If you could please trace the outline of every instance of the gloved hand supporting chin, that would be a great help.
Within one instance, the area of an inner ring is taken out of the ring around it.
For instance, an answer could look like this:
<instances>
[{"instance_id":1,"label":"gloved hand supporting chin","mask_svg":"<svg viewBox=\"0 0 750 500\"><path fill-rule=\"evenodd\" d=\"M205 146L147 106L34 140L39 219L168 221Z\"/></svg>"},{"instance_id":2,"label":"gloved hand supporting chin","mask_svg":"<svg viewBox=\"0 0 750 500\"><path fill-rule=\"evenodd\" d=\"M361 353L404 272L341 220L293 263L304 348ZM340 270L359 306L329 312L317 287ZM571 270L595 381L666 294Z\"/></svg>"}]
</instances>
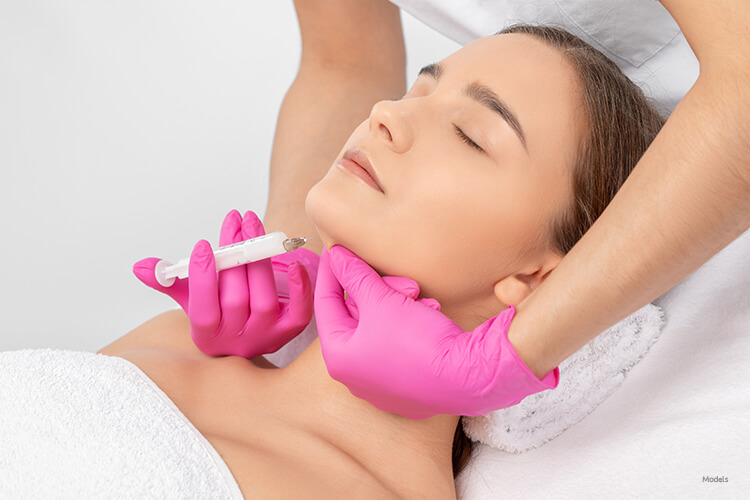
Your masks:
<instances>
[{"instance_id":1,"label":"gloved hand supporting chin","mask_svg":"<svg viewBox=\"0 0 750 500\"><path fill-rule=\"evenodd\" d=\"M405 294L395 290L367 264L349 251L336 245L329 252L324 249L321 258L315 295L315 312L323 355L330 375L347 386L353 395L368 401L380 409L414 419L421 419L440 414L475 416L517 404L528 395L557 387L560 371L556 368L540 381L518 356L506 334L516 311L512 306L468 333L440 312L436 302L430 299L414 300L418 293ZM356 304L357 315L352 314L352 306L347 300ZM344 299L344 289L350 297Z\"/></svg>"}]
</instances>

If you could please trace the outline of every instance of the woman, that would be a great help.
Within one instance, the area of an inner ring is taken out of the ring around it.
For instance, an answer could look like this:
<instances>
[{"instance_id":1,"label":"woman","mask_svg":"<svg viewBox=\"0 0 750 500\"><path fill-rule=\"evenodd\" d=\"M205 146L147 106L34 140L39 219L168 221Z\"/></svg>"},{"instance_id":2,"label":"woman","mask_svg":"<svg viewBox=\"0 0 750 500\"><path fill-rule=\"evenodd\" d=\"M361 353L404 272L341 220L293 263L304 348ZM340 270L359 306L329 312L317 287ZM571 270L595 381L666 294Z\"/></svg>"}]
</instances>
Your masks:
<instances>
[{"instance_id":1,"label":"woman","mask_svg":"<svg viewBox=\"0 0 750 500\"><path fill-rule=\"evenodd\" d=\"M406 280L398 285L405 295L435 297L445 313L463 328L470 328L525 297L550 274L563 255L601 211L660 128L662 121L637 89L606 58L566 34L552 29L518 28L516 32L480 39L435 65L426 67L408 94L399 102L382 102L373 107L369 119L356 129L324 179L309 194L306 207L322 238L315 249L339 243L358 253L383 274L406 274L415 278L418 286ZM458 415L442 415L414 421L375 408L329 377L317 339L291 364L278 370L261 358L208 357L190 339L204 321L191 310L165 312L100 351L152 380L189 422L221 456L245 497L271 498L455 498L454 477L466 457ZM254 215L231 212L224 221L221 245L254 236L262 229ZM222 283L237 272L222 271L214 298L221 303L223 324L232 324L241 313L228 307L237 297L221 295ZM205 264L210 248L200 241L190 262ZM82 482L88 471L78 468L73 476L59 472L60 483ZM26 443L13 441L5 428L4 449L22 450ZM243 315L257 316L251 291ZM56 436L58 448L83 446ZM199 283L200 269L192 266L189 284ZM67 390L65 370L53 374ZM4 458L0 473L10 470L12 480L19 481ZM203 275L217 277L211 266L203 266ZM259 329L248 333L261 337L270 333ZM146 271L140 278L153 285ZM70 397L60 390L54 399ZM191 287L190 294L205 292Z\"/></svg>"},{"instance_id":2,"label":"woman","mask_svg":"<svg viewBox=\"0 0 750 500\"><path fill-rule=\"evenodd\" d=\"M746 156L750 136L744 124L750 99L747 72L739 69L750 67L750 45L750 3L735 0L708 10L703 2L666 0L621 2L543 1L533 3L509 1L455 3L440 0L411 2L407 0L394 2L442 32L464 42L487 32L487 24L521 20L561 23L602 47L645 87L661 97L669 109L680 101L658 138L608 208L544 284L519 309L512 323L507 322L508 344L494 353L495 360L511 349L538 378L547 373L607 327L663 293L750 227L750 188ZM304 45L300 70L280 115L274 158L286 160L272 162L272 177L300 178L295 190L283 186L284 192L299 193L321 163L312 161L332 142L336 129L312 132L295 125L329 110L341 110L329 102L345 102L348 111L397 84L400 78L382 62L403 59L403 42L397 9L385 1L358 2L348 10L344 3L319 8L319 2L295 1ZM500 397L488 398L440 378L430 355L403 357L434 389L427 391L406 378L381 378L383 368L369 349L357 349L363 345L386 350L397 338L416 331L414 352L431 353L430 346L444 341L443 334L461 338L467 333L438 312L427 313L376 282L355 292L353 285L364 278L350 274L336 278L362 310L361 321L353 322L346 314L318 315L319 332L333 377L356 390L360 396L391 411L401 412L419 402L422 416L453 412L474 414L511 405L521 395L501 396L507 386L522 387L534 378L519 376L511 364L495 363L472 375L484 389ZM271 185L267 222L272 228L287 215L285 196ZM338 257L334 251L330 259L362 265L355 256ZM361 61L375 62L369 71L341 71L361 66ZM459 403L454 397L438 399L447 391L468 395ZM461 359L461 348L447 348L451 358ZM376 326L393 317L384 336ZM340 29L341 20L358 19L348 29ZM341 89L360 86L365 92L342 93ZM489 327L484 323L471 333L483 334ZM408 332L398 327L403 323L411 326ZM282 115L296 117L282 123ZM369 36L360 36L364 25ZM341 341L357 337L358 342Z\"/></svg>"},{"instance_id":3,"label":"woman","mask_svg":"<svg viewBox=\"0 0 750 500\"><path fill-rule=\"evenodd\" d=\"M642 95L606 58L567 34L553 29L517 28L506 33L476 41L440 62L426 67L401 101L377 103L368 119L355 130L327 175L309 193L306 207L321 236L312 246L340 244L359 254L380 273L413 276L424 296L437 298L443 311L463 328L471 328L527 296L546 277L604 207L658 131L663 121ZM171 311L151 320L99 352L132 361L156 383L220 453L246 497L403 497L454 498L453 477L462 464L450 452L461 443L459 416L445 415L414 421L377 409L328 376L317 339L286 368L275 369L262 359L206 357L190 340L190 322L181 311ZM251 212L243 218L235 211L226 218L222 234L234 234L237 241L253 236L258 224ZM201 243L193 255L208 249Z\"/></svg>"}]
</instances>

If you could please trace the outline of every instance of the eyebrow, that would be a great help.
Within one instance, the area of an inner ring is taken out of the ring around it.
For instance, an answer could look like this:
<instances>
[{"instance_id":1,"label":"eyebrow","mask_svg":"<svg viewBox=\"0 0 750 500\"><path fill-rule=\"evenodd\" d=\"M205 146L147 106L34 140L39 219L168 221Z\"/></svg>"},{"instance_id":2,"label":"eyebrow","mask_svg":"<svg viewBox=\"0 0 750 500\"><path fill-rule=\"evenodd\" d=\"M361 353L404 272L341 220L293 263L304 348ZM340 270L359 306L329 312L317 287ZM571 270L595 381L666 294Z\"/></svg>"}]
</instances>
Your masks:
<instances>
[{"instance_id":1,"label":"eyebrow","mask_svg":"<svg viewBox=\"0 0 750 500\"><path fill-rule=\"evenodd\" d=\"M471 98L480 104L501 116L517 135L528 155L526 139L523 129L517 117L494 91L488 87L477 82L472 82L464 88L463 94ZM434 63L426 66L421 69L418 76L425 74L438 81L443 73L443 66L438 63Z\"/></svg>"}]
</instances>

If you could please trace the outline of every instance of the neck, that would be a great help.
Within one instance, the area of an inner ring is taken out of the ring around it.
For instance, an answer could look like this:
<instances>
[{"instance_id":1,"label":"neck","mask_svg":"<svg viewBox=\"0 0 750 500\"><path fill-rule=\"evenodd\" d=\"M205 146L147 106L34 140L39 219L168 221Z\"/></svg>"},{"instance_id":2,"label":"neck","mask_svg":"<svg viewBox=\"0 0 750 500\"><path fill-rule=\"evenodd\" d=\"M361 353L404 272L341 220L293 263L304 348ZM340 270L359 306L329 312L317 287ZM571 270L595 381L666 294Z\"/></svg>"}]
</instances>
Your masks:
<instances>
[{"instance_id":1,"label":"neck","mask_svg":"<svg viewBox=\"0 0 750 500\"><path fill-rule=\"evenodd\" d=\"M316 423L316 433L370 469L373 474L389 481L399 477L412 482L415 476L408 473L416 468L425 470L415 472L434 482L435 476L442 477L448 476L452 485L451 453L454 433L459 421L459 416L441 415L422 420L411 420L399 415L379 410L368 402L352 395L344 385L331 378L327 371L318 338L292 363L283 369L288 376L289 389L302 403L321 416Z\"/></svg>"}]
</instances>

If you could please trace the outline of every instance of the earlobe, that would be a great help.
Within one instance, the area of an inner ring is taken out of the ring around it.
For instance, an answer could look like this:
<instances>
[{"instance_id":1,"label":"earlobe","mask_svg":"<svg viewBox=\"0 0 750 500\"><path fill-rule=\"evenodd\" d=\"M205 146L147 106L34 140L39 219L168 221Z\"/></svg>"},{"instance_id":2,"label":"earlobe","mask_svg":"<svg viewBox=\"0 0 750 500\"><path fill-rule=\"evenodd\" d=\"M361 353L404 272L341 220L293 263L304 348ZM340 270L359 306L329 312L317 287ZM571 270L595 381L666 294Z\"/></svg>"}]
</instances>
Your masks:
<instances>
[{"instance_id":1,"label":"earlobe","mask_svg":"<svg viewBox=\"0 0 750 500\"><path fill-rule=\"evenodd\" d=\"M524 299L533 291L530 285L516 275L510 275L495 283L494 288L494 293L498 300L507 306L511 304L516 305L520 303Z\"/></svg>"},{"instance_id":2,"label":"earlobe","mask_svg":"<svg viewBox=\"0 0 750 500\"><path fill-rule=\"evenodd\" d=\"M562 259L562 257L558 252L547 251L544 256L541 263L523 272L519 272L506 276L495 283L494 288L494 293L498 300L504 304L510 304L517 305L533 292L549 275L557 266Z\"/></svg>"}]
</instances>

